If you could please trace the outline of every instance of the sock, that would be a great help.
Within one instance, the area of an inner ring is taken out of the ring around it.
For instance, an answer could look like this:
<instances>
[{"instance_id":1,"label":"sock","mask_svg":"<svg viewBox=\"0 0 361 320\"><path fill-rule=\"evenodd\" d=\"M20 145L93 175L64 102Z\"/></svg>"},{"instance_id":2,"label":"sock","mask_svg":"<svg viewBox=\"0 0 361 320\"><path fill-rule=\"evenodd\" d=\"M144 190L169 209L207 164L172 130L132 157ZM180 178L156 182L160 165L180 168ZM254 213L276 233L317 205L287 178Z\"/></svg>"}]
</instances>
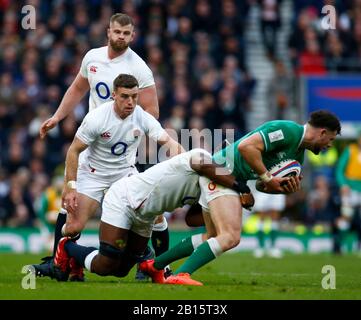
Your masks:
<instances>
[{"instance_id":1,"label":"sock","mask_svg":"<svg viewBox=\"0 0 361 320\"><path fill-rule=\"evenodd\" d=\"M179 243L175 246L170 249L159 256L155 258L154 267L159 270L163 269L165 267L172 262L177 260L188 256L191 255L194 250L194 248L192 242L192 237L189 237L184 239Z\"/></svg>"},{"instance_id":2,"label":"sock","mask_svg":"<svg viewBox=\"0 0 361 320\"><path fill-rule=\"evenodd\" d=\"M270 237L271 243L271 247L274 247L276 239L277 239L279 227L279 223L277 222L272 222L271 225Z\"/></svg>"},{"instance_id":3,"label":"sock","mask_svg":"<svg viewBox=\"0 0 361 320\"><path fill-rule=\"evenodd\" d=\"M86 258L89 254L97 249L93 247L88 247L82 246L77 244L72 241L67 241L64 247L69 256L74 257L77 263L83 267L85 266L85 260Z\"/></svg>"},{"instance_id":4,"label":"sock","mask_svg":"<svg viewBox=\"0 0 361 320\"><path fill-rule=\"evenodd\" d=\"M163 216L163 221L154 225L152 234L151 239L152 245L154 249L156 257L160 255L169 249L169 236L168 225L167 221Z\"/></svg>"},{"instance_id":5,"label":"sock","mask_svg":"<svg viewBox=\"0 0 361 320\"><path fill-rule=\"evenodd\" d=\"M93 251L87 255L84 261L84 265L86 269L90 272L92 272L91 269L91 265L92 261L94 258L99 252L99 250L95 250Z\"/></svg>"},{"instance_id":6,"label":"sock","mask_svg":"<svg viewBox=\"0 0 361 320\"><path fill-rule=\"evenodd\" d=\"M53 256L54 258L56 252L59 240L63 237L62 232L62 228L66 221L67 213L64 209L61 209L58 215L55 227L54 236Z\"/></svg>"},{"instance_id":7,"label":"sock","mask_svg":"<svg viewBox=\"0 0 361 320\"><path fill-rule=\"evenodd\" d=\"M155 231L153 230L151 238L152 245L154 249L156 257L157 256L158 256L165 252L169 249L169 232L167 227L165 230L161 231Z\"/></svg>"},{"instance_id":8,"label":"sock","mask_svg":"<svg viewBox=\"0 0 361 320\"><path fill-rule=\"evenodd\" d=\"M257 237L259 244L260 248L264 249L265 247L265 234L263 228L264 227L263 223L259 223L258 226Z\"/></svg>"},{"instance_id":9,"label":"sock","mask_svg":"<svg viewBox=\"0 0 361 320\"><path fill-rule=\"evenodd\" d=\"M185 262L185 263L178 268L175 272L175 274L183 273L187 273L191 274L200 268L204 265L213 260L223 252L218 241L214 238L210 238L199 246L191 255Z\"/></svg>"}]
</instances>

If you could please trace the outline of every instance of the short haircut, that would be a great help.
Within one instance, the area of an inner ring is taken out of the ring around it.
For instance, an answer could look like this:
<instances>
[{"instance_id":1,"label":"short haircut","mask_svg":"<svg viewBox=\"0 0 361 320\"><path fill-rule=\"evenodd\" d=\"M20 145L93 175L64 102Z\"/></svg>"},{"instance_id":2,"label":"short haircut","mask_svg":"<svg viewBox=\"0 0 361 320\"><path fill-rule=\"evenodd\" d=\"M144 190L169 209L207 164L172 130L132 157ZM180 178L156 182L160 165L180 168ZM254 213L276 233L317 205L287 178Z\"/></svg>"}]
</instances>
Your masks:
<instances>
[{"instance_id":1,"label":"short haircut","mask_svg":"<svg viewBox=\"0 0 361 320\"><path fill-rule=\"evenodd\" d=\"M125 26L131 24L129 25L135 26L132 18L126 14L121 13L117 13L113 15L112 16L110 19L110 24L116 22L120 24L121 26Z\"/></svg>"},{"instance_id":2,"label":"short haircut","mask_svg":"<svg viewBox=\"0 0 361 320\"><path fill-rule=\"evenodd\" d=\"M113 84L113 89L115 92L117 88L128 88L130 89L135 87L139 87L138 81L137 80L134 76L127 74L120 74L114 79Z\"/></svg>"},{"instance_id":3,"label":"short haircut","mask_svg":"<svg viewBox=\"0 0 361 320\"><path fill-rule=\"evenodd\" d=\"M339 120L336 115L331 112L327 110L318 110L311 113L308 122L311 126L318 128L325 128L331 131L336 131L338 135L341 131L341 125Z\"/></svg>"}]
</instances>

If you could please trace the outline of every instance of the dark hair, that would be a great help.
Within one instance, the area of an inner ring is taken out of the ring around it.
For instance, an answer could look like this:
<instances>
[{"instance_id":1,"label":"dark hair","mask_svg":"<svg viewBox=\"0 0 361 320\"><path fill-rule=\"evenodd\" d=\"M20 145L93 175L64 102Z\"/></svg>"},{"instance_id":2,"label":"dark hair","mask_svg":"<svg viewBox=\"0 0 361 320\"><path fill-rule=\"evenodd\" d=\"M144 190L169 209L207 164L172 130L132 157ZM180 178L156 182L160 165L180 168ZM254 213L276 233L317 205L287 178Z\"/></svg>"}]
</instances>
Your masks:
<instances>
[{"instance_id":1,"label":"dark hair","mask_svg":"<svg viewBox=\"0 0 361 320\"><path fill-rule=\"evenodd\" d=\"M130 89L136 87L136 86L139 87L138 81L137 80L134 76L127 74L120 74L114 79L113 84L113 89L115 92L117 88L128 88Z\"/></svg>"},{"instance_id":2,"label":"dark hair","mask_svg":"<svg viewBox=\"0 0 361 320\"><path fill-rule=\"evenodd\" d=\"M341 131L341 125L339 120L336 115L327 110L318 110L311 113L310 116L308 123L312 126L318 128L325 128L331 131L336 131L339 135Z\"/></svg>"},{"instance_id":3,"label":"dark hair","mask_svg":"<svg viewBox=\"0 0 361 320\"><path fill-rule=\"evenodd\" d=\"M117 13L113 15L112 16L110 19L110 23L116 22L120 24L121 26L125 26L130 24L130 25L134 26L134 22L132 18L126 14L121 13Z\"/></svg>"}]
</instances>

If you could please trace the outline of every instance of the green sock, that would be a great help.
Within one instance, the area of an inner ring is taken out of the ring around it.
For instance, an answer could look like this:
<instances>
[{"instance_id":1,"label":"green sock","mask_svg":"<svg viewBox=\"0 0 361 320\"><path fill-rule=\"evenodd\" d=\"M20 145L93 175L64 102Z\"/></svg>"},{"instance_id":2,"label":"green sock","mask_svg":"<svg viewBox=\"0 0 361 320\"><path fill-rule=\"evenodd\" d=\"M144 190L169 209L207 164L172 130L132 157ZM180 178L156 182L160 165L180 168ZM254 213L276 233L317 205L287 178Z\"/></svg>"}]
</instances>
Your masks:
<instances>
[{"instance_id":1,"label":"green sock","mask_svg":"<svg viewBox=\"0 0 361 320\"><path fill-rule=\"evenodd\" d=\"M274 245L278 235L278 230L271 230L270 234L271 246L272 247L274 247Z\"/></svg>"},{"instance_id":2,"label":"green sock","mask_svg":"<svg viewBox=\"0 0 361 320\"><path fill-rule=\"evenodd\" d=\"M187 273L191 274L198 269L207 263L215 259L216 257L212 251L207 240L205 242L201 244L179 268L175 271L175 274L183 273Z\"/></svg>"},{"instance_id":3,"label":"green sock","mask_svg":"<svg viewBox=\"0 0 361 320\"><path fill-rule=\"evenodd\" d=\"M178 244L162 254L155 258L154 267L159 270L161 270L172 262L177 260L188 256L191 255L194 250L192 242L191 237L189 237L184 239L179 243Z\"/></svg>"},{"instance_id":4,"label":"green sock","mask_svg":"<svg viewBox=\"0 0 361 320\"><path fill-rule=\"evenodd\" d=\"M260 248L262 248L262 250L265 246L265 234L263 230L259 230L257 233L257 236Z\"/></svg>"}]
</instances>

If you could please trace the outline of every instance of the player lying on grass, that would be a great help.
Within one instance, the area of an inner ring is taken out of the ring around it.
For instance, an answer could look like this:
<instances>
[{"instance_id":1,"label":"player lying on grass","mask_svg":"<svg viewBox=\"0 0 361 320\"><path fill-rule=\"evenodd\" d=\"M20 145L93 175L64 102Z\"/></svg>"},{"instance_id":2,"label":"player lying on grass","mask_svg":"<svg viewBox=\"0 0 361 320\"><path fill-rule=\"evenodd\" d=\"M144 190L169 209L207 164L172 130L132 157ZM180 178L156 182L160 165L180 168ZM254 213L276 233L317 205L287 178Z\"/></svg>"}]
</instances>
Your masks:
<instances>
[{"instance_id":1,"label":"player lying on grass","mask_svg":"<svg viewBox=\"0 0 361 320\"><path fill-rule=\"evenodd\" d=\"M73 242L68 238L62 238L59 243L54 260L53 275L57 280L64 281L68 279L72 258L78 264L99 275L113 275L121 277L126 276L135 263L146 258L146 250L148 241L151 234L155 218L159 212L166 211L170 212L179 207L197 202L200 196L199 175L205 175L224 185L235 204L236 210L240 211L241 204L240 193L245 194L241 199L245 206L253 206L253 198L247 185L236 181L234 177L230 175L228 170L215 165L211 163L211 157L205 150L195 149L188 152L180 154L166 161L162 162L139 174L123 178L114 183L105 195L102 207L102 213L99 231L100 249L81 246ZM71 210L75 210L74 203L69 203L67 207ZM224 197L227 206L229 197Z\"/></svg>"},{"instance_id":2,"label":"player lying on grass","mask_svg":"<svg viewBox=\"0 0 361 320\"><path fill-rule=\"evenodd\" d=\"M331 146L332 142L341 130L340 122L336 116L325 110L320 110L312 113L308 121L304 126L291 121L271 121L264 124L237 141L218 152L212 158L217 163L224 163L231 172L238 180L243 181L258 179L257 188L261 191L269 193L288 193L297 191L300 187L299 177L292 177L286 186L282 186L284 178L274 177L267 171L281 161L288 159L295 159L302 164L306 148L316 154L322 150ZM191 236L166 252L152 260L141 263L141 269L151 275L154 282L164 283L165 281L162 275L164 266L181 258L190 257L175 271L173 276L167 278L166 283L200 285L201 283L190 278L191 274L224 252L235 247L240 242L241 224L241 208L236 198L225 189L205 177L200 177L199 181L202 192L199 203L202 205L203 219L193 214L193 221L197 220L198 224L205 222L207 234ZM188 223L192 220L188 217Z\"/></svg>"},{"instance_id":3,"label":"player lying on grass","mask_svg":"<svg viewBox=\"0 0 361 320\"><path fill-rule=\"evenodd\" d=\"M62 197L62 207L68 211L65 225L63 227L63 235L75 236L81 232L89 219L93 216L99 207L104 196L104 192L109 188L111 184L123 177L138 173L135 167L136 153L142 136L146 135L166 148L172 156L184 151L181 145L171 138L156 119L137 105L137 100L139 91L138 82L132 75L120 74L113 82L114 91L113 95L114 101L107 102L88 113L82 122L67 153L65 167L65 184ZM51 271L51 263L34 265L37 275L48 276ZM83 280L83 273L81 268L72 260L72 272L71 279L76 280ZM79 159L80 152L82 155Z\"/></svg>"}]
</instances>

